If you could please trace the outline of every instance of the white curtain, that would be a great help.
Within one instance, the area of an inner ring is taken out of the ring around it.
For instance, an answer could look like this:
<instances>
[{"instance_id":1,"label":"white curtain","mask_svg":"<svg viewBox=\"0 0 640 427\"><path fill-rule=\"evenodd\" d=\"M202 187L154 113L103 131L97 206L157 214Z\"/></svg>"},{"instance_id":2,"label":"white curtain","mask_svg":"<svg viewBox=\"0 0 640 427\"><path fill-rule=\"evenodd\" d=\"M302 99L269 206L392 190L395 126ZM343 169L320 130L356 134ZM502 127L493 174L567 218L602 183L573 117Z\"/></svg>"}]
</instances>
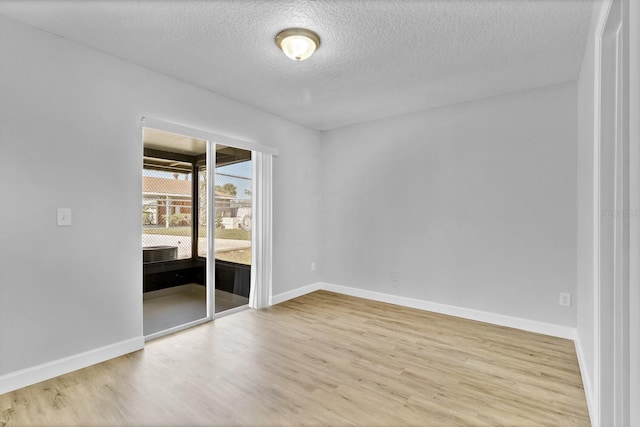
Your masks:
<instances>
[{"instance_id":1,"label":"white curtain","mask_svg":"<svg viewBox=\"0 0 640 427\"><path fill-rule=\"evenodd\" d=\"M253 178L252 191L253 197L252 220L252 249L251 286L249 296L249 307L254 308L268 307L272 288L272 170L273 158L271 154L258 151L252 151L253 165Z\"/></svg>"}]
</instances>

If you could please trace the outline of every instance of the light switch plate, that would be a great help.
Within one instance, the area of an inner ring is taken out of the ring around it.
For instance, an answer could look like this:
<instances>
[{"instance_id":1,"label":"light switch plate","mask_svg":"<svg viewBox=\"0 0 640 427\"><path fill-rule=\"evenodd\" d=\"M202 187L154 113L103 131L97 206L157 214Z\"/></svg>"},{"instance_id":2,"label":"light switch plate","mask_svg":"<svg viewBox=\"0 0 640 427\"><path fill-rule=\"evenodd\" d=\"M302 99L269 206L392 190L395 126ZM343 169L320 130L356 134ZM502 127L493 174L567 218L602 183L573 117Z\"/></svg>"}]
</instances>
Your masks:
<instances>
[{"instance_id":1,"label":"light switch plate","mask_svg":"<svg viewBox=\"0 0 640 427\"><path fill-rule=\"evenodd\" d=\"M71 226L72 224L72 213L71 208L58 208L57 211L57 225L60 226Z\"/></svg>"}]
</instances>

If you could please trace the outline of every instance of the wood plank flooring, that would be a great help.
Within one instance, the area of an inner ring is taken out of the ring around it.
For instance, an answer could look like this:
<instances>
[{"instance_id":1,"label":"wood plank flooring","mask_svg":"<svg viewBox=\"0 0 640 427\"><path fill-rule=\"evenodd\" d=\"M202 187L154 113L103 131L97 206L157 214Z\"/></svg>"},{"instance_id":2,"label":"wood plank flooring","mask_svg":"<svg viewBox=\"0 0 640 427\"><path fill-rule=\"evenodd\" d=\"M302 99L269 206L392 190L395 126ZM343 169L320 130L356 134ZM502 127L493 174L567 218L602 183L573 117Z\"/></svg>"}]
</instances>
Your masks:
<instances>
[{"instance_id":1,"label":"wood plank flooring","mask_svg":"<svg viewBox=\"0 0 640 427\"><path fill-rule=\"evenodd\" d=\"M37 425L191 425L333 425L398 426L402 425L517 426L589 426L586 404L573 343L567 340L320 291L262 310L249 310L154 341L141 351L0 396L0 426Z\"/></svg>"}]
</instances>

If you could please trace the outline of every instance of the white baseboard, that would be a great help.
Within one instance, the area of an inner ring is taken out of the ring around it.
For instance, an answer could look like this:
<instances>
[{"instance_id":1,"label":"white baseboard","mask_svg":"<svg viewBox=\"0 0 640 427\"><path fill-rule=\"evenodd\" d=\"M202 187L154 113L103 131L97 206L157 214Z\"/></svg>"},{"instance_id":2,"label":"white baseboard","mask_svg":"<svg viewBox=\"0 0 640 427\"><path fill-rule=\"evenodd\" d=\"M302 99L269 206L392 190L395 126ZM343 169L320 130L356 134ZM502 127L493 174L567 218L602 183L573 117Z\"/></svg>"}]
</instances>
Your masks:
<instances>
[{"instance_id":1,"label":"white baseboard","mask_svg":"<svg viewBox=\"0 0 640 427\"><path fill-rule=\"evenodd\" d=\"M576 335L575 328L494 313L422 300L383 293L323 282L318 282L273 297L270 304L276 304L318 290L324 290L371 300L434 312L488 323L566 339L574 340Z\"/></svg>"},{"instance_id":2,"label":"white baseboard","mask_svg":"<svg viewBox=\"0 0 640 427\"><path fill-rule=\"evenodd\" d=\"M6 393L24 387L46 380L83 368L126 354L142 349L144 346L144 337L141 336L70 356L25 369L0 376L0 394Z\"/></svg>"},{"instance_id":3,"label":"white baseboard","mask_svg":"<svg viewBox=\"0 0 640 427\"><path fill-rule=\"evenodd\" d=\"M275 295L271 296L269 301L269 305L273 305L278 304L291 299L322 289L320 288L321 282L317 282L312 284L308 285L289 291Z\"/></svg>"},{"instance_id":4,"label":"white baseboard","mask_svg":"<svg viewBox=\"0 0 640 427\"><path fill-rule=\"evenodd\" d=\"M596 424L595 420L597 419L595 411L596 407L593 398L594 395L592 387L593 383L588 370L581 342L577 334L574 343L577 357L580 370L589 414L592 425L595 426Z\"/></svg>"},{"instance_id":5,"label":"white baseboard","mask_svg":"<svg viewBox=\"0 0 640 427\"><path fill-rule=\"evenodd\" d=\"M484 322L557 337L574 340L575 336L575 328L558 325L527 319L515 317L456 306L449 305L428 301L371 291L350 287L327 283L321 283L320 288L325 290L372 300L404 306L472 320Z\"/></svg>"}]
</instances>

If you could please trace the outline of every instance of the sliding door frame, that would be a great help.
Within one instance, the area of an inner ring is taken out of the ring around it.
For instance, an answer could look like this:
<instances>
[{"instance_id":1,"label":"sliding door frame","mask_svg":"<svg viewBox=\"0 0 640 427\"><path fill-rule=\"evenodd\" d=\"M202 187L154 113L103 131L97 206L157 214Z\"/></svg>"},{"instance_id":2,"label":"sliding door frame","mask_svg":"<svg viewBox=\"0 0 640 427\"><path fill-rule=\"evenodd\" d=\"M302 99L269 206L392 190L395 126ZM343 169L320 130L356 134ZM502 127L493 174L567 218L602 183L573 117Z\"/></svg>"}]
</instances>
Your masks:
<instances>
[{"instance_id":1,"label":"sliding door frame","mask_svg":"<svg viewBox=\"0 0 640 427\"><path fill-rule=\"evenodd\" d=\"M215 183L216 148L218 144L246 150L253 152L261 152L275 156L279 155L277 149L259 143L243 140L212 132L147 117L143 117L141 121L142 128L150 128L205 140L207 144L206 158L207 170L207 224L215 224ZM149 340L195 326L238 311L247 307L240 307L217 314L215 312L215 227L207 227L207 248L206 267L207 277L206 281L207 303L207 317L147 336L144 340ZM257 196L256 191L252 193L252 205L255 206ZM255 176L255 164L252 170L254 186L259 177ZM271 256L267 256L267 262L271 262ZM252 232L252 247L255 245ZM255 162L253 154L251 160Z\"/></svg>"}]
</instances>

